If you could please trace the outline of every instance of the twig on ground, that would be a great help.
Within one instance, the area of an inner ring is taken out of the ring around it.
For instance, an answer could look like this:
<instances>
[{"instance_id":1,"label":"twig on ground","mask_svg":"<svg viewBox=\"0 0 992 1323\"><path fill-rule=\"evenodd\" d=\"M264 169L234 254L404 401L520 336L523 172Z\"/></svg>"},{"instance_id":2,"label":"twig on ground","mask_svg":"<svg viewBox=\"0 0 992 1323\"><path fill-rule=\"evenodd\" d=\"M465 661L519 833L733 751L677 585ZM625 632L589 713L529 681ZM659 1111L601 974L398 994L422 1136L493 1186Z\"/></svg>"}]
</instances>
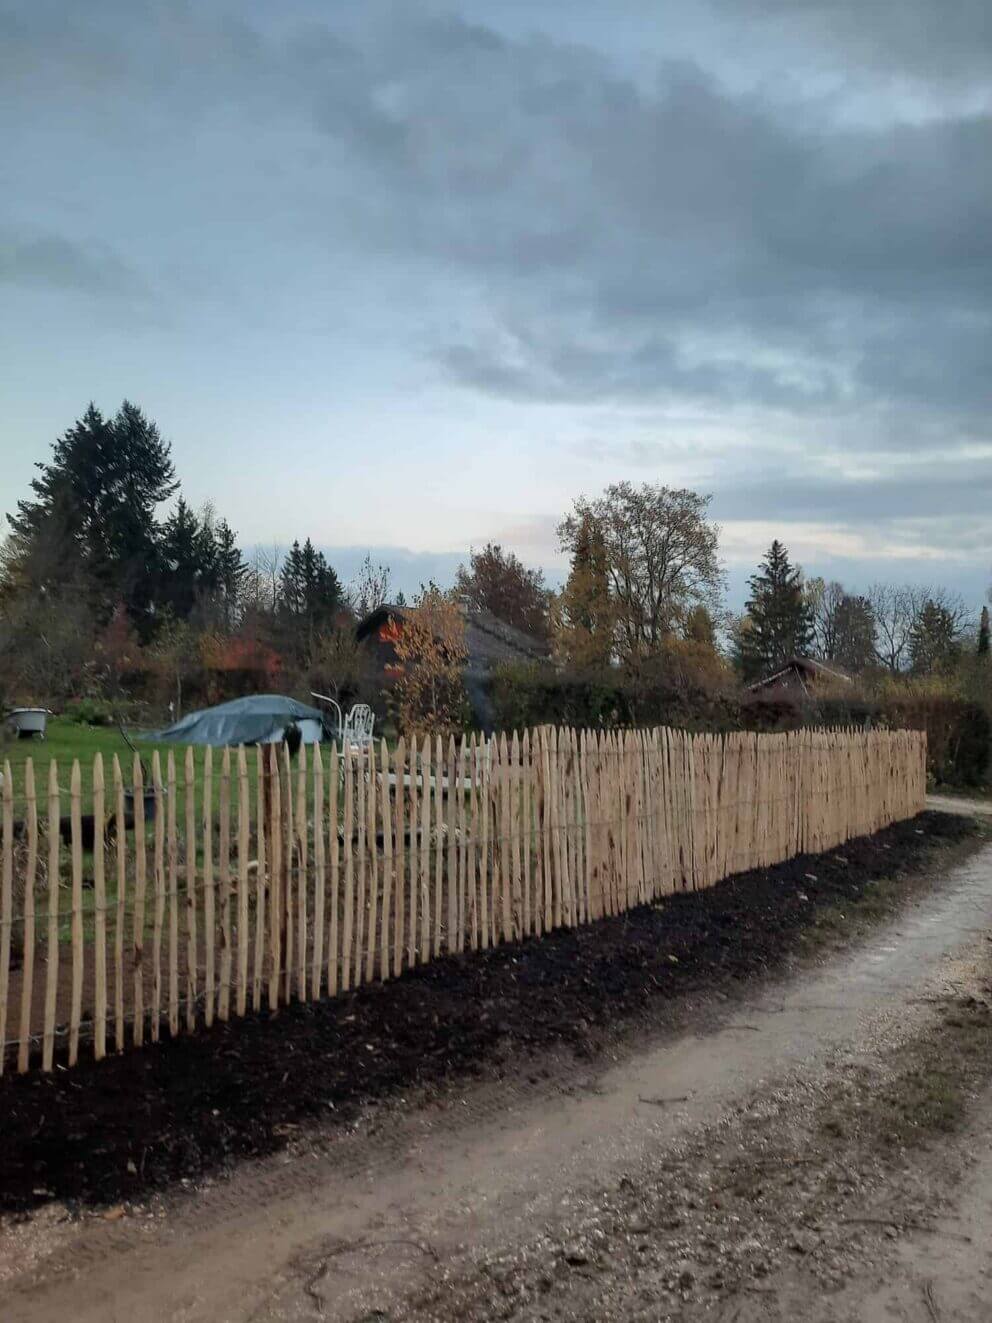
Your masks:
<instances>
[{"instance_id":1,"label":"twig on ground","mask_svg":"<svg viewBox=\"0 0 992 1323\"><path fill-rule=\"evenodd\" d=\"M932 1323L940 1323L940 1314L935 1301L933 1293L933 1281L927 1280L924 1285L924 1298Z\"/></svg>"},{"instance_id":2,"label":"twig on ground","mask_svg":"<svg viewBox=\"0 0 992 1323\"><path fill-rule=\"evenodd\" d=\"M671 1104L688 1102L688 1095L669 1097L648 1097L639 1095L638 1101L642 1103L662 1107Z\"/></svg>"}]
</instances>

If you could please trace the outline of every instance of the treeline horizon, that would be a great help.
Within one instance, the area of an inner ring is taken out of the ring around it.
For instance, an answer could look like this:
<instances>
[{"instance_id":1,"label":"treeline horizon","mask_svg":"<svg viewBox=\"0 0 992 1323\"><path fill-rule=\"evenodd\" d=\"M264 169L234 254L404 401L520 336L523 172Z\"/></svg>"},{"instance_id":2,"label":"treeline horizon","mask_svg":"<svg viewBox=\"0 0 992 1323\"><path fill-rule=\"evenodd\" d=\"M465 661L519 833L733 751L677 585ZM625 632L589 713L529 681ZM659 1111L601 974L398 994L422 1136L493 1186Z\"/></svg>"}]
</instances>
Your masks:
<instances>
[{"instance_id":1,"label":"treeline horizon","mask_svg":"<svg viewBox=\"0 0 992 1323\"><path fill-rule=\"evenodd\" d=\"M277 657L295 672L337 683L330 670L355 671L361 662L349 648L356 620L385 602L407 605L403 594L391 591L389 566L367 559L348 585L303 528L285 546L241 548L236 530L210 501L195 509L186 501L167 441L137 405L125 400L112 417L91 404L39 462L29 492L6 517L10 529L0 552L0 687L9 694L52 686L112 687L137 654L172 672L225 652L264 667ZM682 488L619 481L594 498L578 497L559 523L558 538L570 568L560 589L547 585L543 569L527 567L514 552L492 541L469 551L450 585L422 584L409 606L428 594L457 597L542 640L557 664L579 669L641 665L667 655L714 678L722 666L750 681L796 654L813 656L854 674L878 671L893 676L947 676L969 656L988 657L988 610L972 611L954 588L878 582L859 592L803 571L777 538L752 576L743 613L726 609L726 571L719 554L720 528L709 516L710 497Z\"/></svg>"}]
</instances>

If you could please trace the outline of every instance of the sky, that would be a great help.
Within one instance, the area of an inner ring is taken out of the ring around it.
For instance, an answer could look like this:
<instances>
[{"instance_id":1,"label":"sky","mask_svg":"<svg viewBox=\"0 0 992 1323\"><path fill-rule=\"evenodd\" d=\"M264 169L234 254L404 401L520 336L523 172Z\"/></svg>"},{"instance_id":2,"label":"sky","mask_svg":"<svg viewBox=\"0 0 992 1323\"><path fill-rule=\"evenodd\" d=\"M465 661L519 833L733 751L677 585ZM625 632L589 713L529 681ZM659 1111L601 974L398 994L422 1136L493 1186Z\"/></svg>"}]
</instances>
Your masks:
<instances>
[{"instance_id":1,"label":"sky","mask_svg":"<svg viewBox=\"0 0 992 1323\"><path fill-rule=\"evenodd\" d=\"M130 397L160 424L190 502L212 501L247 545L280 546L310 535L348 579L369 547L407 591L429 575L446 581L469 548L494 538L557 578L562 569L555 528L574 498L625 478L711 492L733 601L775 535L807 569L860 588L873 579L945 583L978 605L992 574L992 6L982 0L466 0L459 4L238 0L0 0L0 511L25 494L34 463L92 399L107 412Z\"/></svg>"}]
</instances>

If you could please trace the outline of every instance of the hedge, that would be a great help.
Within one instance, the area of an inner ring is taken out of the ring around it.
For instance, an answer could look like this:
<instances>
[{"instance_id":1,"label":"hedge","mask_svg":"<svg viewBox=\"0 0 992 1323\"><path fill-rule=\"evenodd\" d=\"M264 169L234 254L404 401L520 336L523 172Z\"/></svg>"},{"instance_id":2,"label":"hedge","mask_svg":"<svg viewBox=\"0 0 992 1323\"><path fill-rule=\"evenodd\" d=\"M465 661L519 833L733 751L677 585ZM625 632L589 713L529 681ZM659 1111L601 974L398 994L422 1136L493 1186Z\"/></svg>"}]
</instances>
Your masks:
<instances>
[{"instance_id":1,"label":"hedge","mask_svg":"<svg viewBox=\"0 0 992 1323\"><path fill-rule=\"evenodd\" d=\"M987 712L980 704L944 697L907 697L876 701L836 698L798 700L785 698L747 702L744 694L685 684L647 683L618 669L595 673L576 673L535 664L501 666L491 675L487 688L496 729L520 729L545 724L593 728L663 724L691 730L717 731L794 729L804 725L835 727L846 726L926 730L928 737L928 773L935 783L973 787L986 782L992 748L992 723Z\"/></svg>"}]
</instances>

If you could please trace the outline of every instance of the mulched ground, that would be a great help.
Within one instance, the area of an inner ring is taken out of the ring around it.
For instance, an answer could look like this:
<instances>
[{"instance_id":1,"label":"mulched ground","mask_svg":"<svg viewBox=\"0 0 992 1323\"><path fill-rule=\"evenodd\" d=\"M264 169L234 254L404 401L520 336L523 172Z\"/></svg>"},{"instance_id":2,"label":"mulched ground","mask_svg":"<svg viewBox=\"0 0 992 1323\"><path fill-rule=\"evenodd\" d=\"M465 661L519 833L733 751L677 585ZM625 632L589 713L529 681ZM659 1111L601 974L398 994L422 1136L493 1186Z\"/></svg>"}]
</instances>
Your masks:
<instances>
[{"instance_id":1,"label":"mulched ground","mask_svg":"<svg viewBox=\"0 0 992 1323\"><path fill-rule=\"evenodd\" d=\"M871 880L918 874L978 830L970 819L928 813L820 856L805 856L770 869L738 875L705 892L677 896L583 928L434 963L385 985L370 985L348 996L223 1025L130 1054L45 1075L7 1076L0 1083L0 1209L22 1210L55 1198L83 1206L139 1198L184 1178L195 1181L243 1157L269 1154L285 1145L287 1128L315 1120L348 1122L363 1103L455 1077L499 1076L510 1054L566 1045L584 1057L628 1027L660 1014L661 1003L780 967L823 913L856 902Z\"/></svg>"}]
</instances>

